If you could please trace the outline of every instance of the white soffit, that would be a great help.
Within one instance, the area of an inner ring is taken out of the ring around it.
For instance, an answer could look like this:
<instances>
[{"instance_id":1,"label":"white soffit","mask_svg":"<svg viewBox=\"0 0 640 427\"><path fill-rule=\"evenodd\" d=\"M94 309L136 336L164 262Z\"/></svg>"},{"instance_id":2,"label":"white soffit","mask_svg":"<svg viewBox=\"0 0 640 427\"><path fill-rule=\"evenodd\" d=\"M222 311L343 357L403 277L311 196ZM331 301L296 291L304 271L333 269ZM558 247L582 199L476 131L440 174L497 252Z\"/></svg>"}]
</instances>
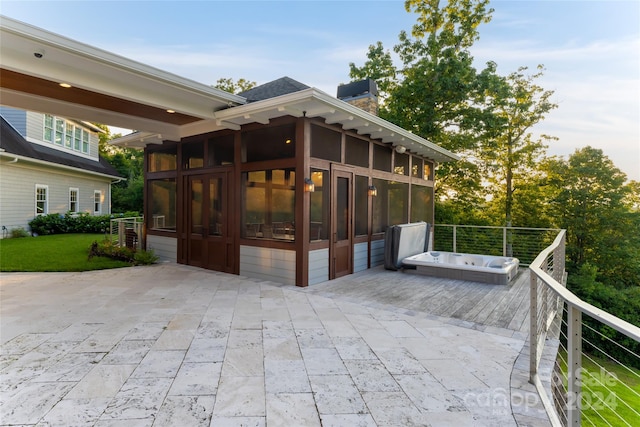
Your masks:
<instances>
[{"instance_id":1,"label":"white soffit","mask_svg":"<svg viewBox=\"0 0 640 427\"><path fill-rule=\"evenodd\" d=\"M169 109L199 119L211 119L214 111L245 103L244 98L146 65L0 15L0 40L1 68L7 70L50 81L68 83L75 87L120 99L162 109ZM103 120L106 124L126 127L119 123L109 123ZM94 119L75 115L80 119Z\"/></svg>"}]
</instances>

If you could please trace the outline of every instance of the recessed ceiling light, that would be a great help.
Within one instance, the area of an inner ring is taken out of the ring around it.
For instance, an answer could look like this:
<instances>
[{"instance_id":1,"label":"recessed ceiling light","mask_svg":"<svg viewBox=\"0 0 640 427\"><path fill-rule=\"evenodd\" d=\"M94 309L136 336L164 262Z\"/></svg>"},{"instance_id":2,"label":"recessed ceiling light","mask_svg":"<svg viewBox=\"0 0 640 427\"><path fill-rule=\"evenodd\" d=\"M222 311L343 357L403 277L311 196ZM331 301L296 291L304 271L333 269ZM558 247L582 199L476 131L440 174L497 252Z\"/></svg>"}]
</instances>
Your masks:
<instances>
[{"instance_id":1,"label":"recessed ceiling light","mask_svg":"<svg viewBox=\"0 0 640 427\"><path fill-rule=\"evenodd\" d=\"M64 88L71 88L72 86L70 84L66 83L62 82L64 83L60 83L59 85Z\"/></svg>"},{"instance_id":2,"label":"recessed ceiling light","mask_svg":"<svg viewBox=\"0 0 640 427\"><path fill-rule=\"evenodd\" d=\"M172 114L176 113L175 112L175 110L169 109L167 109L166 112Z\"/></svg>"}]
</instances>

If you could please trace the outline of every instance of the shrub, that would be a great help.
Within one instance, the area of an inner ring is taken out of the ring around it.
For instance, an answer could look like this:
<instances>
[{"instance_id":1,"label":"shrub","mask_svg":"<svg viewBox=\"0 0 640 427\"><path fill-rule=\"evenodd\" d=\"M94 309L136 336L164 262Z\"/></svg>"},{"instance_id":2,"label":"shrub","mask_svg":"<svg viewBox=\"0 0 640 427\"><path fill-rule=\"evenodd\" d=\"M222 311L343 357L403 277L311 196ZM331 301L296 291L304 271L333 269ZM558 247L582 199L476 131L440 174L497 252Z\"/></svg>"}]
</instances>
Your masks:
<instances>
[{"instance_id":1,"label":"shrub","mask_svg":"<svg viewBox=\"0 0 640 427\"><path fill-rule=\"evenodd\" d=\"M155 254L153 250L139 250L134 253L134 265L148 265L153 264L157 262L159 258Z\"/></svg>"},{"instance_id":2,"label":"shrub","mask_svg":"<svg viewBox=\"0 0 640 427\"><path fill-rule=\"evenodd\" d=\"M11 229L10 233L10 237L13 238L20 238L29 237L30 235L28 231L21 227L17 228Z\"/></svg>"},{"instance_id":3,"label":"shrub","mask_svg":"<svg viewBox=\"0 0 640 427\"><path fill-rule=\"evenodd\" d=\"M108 257L112 259L128 262L134 265L149 265L157 262L158 258L153 251L136 250L114 244L111 240L106 240L100 243L95 241L90 245L88 253L88 258L91 259L96 256Z\"/></svg>"},{"instance_id":4,"label":"shrub","mask_svg":"<svg viewBox=\"0 0 640 427\"><path fill-rule=\"evenodd\" d=\"M93 216L87 213L71 213L69 212L63 215L57 213L38 216L28 223L32 232L39 235L44 235L70 233L104 233L108 231L110 226L110 220L115 218L132 217L139 216L137 212L127 212L120 214Z\"/></svg>"}]
</instances>

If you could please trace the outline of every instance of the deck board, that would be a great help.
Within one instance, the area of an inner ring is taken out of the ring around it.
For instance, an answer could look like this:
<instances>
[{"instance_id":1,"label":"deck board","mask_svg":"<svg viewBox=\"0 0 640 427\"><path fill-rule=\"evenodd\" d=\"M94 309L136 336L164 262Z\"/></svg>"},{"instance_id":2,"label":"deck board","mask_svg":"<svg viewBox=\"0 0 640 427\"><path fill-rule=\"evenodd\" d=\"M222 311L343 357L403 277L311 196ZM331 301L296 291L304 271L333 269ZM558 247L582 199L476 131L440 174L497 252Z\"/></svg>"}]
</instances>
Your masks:
<instances>
[{"instance_id":1,"label":"deck board","mask_svg":"<svg viewBox=\"0 0 640 427\"><path fill-rule=\"evenodd\" d=\"M529 270L523 267L513 282L507 286L432 277L412 271L389 271L381 267L377 267L354 274L301 289L301 291L332 297L358 301L366 305L385 305L397 308L468 321L487 326L507 329L520 332L527 332L529 327Z\"/></svg>"}]
</instances>

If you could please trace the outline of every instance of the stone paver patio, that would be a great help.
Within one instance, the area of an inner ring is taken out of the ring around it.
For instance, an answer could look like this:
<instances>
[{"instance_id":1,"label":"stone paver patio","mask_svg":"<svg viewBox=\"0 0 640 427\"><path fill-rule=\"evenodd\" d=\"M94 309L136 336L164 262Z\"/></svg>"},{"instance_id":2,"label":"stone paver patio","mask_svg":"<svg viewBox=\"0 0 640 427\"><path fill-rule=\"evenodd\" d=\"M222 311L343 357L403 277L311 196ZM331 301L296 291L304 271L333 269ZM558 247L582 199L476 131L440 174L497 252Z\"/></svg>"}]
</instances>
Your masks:
<instances>
[{"instance_id":1,"label":"stone paver patio","mask_svg":"<svg viewBox=\"0 0 640 427\"><path fill-rule=\"evenodd\" d=\"M37 273L3 274L0 278L0 425L77 426L430 426L516 426L510 394L511 373L525 341L521 333L510 336L460 326L414 310L408 316L403 310L383 309L320 295L297 288L173 264L82 273ZM549 425L538 409L531 409L528 417L519 417L519 425Z\"/></svg>"}]
</instances>

